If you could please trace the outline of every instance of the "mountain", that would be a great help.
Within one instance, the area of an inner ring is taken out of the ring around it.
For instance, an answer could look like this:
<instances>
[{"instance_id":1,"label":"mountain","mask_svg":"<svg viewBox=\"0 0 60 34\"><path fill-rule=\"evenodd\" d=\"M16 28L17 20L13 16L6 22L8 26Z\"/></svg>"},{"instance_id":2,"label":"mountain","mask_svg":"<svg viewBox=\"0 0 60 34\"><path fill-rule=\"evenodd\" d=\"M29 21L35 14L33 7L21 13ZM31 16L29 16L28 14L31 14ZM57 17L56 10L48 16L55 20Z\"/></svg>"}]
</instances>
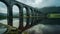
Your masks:
<instances>
[{"instance_id":1,"label":"mountain","mask_svg":"<svg viewBox=\"0 0 60 34\"><path fill-rule=\"evenodd\" d=\"M40 11L44 13L60 13L60 7L43 7L45 8L41 8Z\"/></svg>"}]
</instances>

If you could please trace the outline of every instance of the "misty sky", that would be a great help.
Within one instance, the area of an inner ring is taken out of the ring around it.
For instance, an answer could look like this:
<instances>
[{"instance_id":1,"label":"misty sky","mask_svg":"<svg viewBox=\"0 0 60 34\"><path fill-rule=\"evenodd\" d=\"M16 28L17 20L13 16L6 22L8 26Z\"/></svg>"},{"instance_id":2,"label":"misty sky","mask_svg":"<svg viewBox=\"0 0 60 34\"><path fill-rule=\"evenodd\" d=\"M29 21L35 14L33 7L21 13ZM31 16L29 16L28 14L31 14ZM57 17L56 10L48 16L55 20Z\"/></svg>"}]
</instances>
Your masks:
<instances>
[{"instance_id":1,"label":"misty sky","mask_svg":"<svg viewBox=\"0 0 60 34\"><path fill-rule=\"evenodd\" d=\"M50 6L60 6L60 0L16 0L18 1L26 4L31 6L40 8Z\"/></svg>"}]
</instances>

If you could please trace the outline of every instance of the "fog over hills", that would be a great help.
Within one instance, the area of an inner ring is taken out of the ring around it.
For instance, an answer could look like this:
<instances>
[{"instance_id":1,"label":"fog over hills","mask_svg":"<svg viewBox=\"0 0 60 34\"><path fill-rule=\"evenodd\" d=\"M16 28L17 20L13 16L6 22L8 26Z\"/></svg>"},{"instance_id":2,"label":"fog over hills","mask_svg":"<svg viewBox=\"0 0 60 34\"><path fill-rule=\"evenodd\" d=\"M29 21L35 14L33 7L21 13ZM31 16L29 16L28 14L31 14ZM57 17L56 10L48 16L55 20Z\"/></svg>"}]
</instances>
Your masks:
<instances>
[{"instance_id":1,"label":"fog over hills","mask_svg":"<svg viewBox=\"0 0 60 34\"><path fill-rule=\"evenodd\" d=\"M60 13L60 7L52 6L50 7L48 7L40 8L40 11L44 13Z\"/></svg>"}]
</instances>

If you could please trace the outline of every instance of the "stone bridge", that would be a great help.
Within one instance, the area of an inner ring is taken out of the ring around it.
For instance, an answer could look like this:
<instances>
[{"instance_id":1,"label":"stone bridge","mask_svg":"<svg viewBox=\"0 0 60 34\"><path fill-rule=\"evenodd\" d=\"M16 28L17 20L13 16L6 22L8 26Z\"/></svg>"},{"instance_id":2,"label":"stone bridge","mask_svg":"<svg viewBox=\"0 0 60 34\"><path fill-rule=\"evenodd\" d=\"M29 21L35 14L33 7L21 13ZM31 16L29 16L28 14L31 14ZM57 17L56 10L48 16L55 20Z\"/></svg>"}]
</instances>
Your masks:
<instances>
[{"instance_id":1,"label":"stone bridge","mask_svg":"<svg viewBox=\"0 0 60 34\"><path fill-rule=\"evenodd\" d=\"M30 28L31 27L38 24L38 22L39 24L42 19L43 18L39 15L43 14L37 9L32 7L19 2L14 0L0 0L0 2L2 2L7 6L7 10L8 14L7 15L8 25L13 26L13 13L12 8L14 5L18 6L19 10L19 25L18 29L22 31L23 31ZM23 8L26 8L26 26L24 28L23 23L23 18L24 20L23 13ZM30 12L31 12L31 13L30 14ZM40 17L42 18L39 18ZM30 21L30 19L31 19L31 20Z\"/></svg>"},{"instance_id":2,"label":"stone bridge","mask_svg":"<svg viewBox=\"0 0 60 34\"><path fill-rule=\"evenodd\" d=\"M12 8L14 5L18 6L19 10L19 27L18 28L21 32L32 27L33 26L39 24L41 21L42 20L48 17L47 16L47 15L42 13L41 11L40 13L40 10L30 6L24 4L14 0L0 0L0 2L6 3L4 4L7 6L7 10L8 14L7 15L8 25L13 26L13 13ZM26 8L26 26L24 28L23 23L23 18L24 20L23 12L23 8Z\"/></svg>"}]
</instances>

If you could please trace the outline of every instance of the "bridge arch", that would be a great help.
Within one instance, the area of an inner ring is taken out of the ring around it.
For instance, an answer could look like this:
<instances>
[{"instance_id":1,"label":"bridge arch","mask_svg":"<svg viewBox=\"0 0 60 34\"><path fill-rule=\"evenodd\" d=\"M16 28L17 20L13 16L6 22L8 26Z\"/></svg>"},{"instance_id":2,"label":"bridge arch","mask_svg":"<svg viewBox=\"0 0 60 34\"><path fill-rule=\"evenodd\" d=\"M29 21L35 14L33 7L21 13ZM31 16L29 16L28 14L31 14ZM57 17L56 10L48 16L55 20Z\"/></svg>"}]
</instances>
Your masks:
<instances>
[{"instance_id":1,"label":"bridge arch","mask_svg":"<svg viewBox=\"0 0 60 34\"><path fill-rule=\"evenodd\" d=\"M34 9L30 8L31 10L31 17L32 15L31 21L31 25L29 26L33 26L34 24Z\"/></svg>"},{"instance_id":2,"label":"bridge arch","mask_svg":"<svg viewBox=\"0 0 60 34\"><path fill-rule=\"evenodd\" d=\"M8 8L7 10L7 5L3 2L0 1L0 19L0 23L2 23L7 25L7 14L8 10L7 12ZM1 20L2 18L3 20L2 22ZM4 22L6 23L3 23Z\"/></svg>"},{"instance_id":3,"label":"bridge arch","mask_svg":"<svg viewBox=\"0 0 60 34\"><path fill-rule=\"evenodd\" d=\"M18 29L22 30L23 28L23 5L16 1L15 1L13 5L14 6L15 5L19 7L19 24Z\"/></svg>"},{"instance_id":4,"label":"bridge arch","mask_svg":"<svg viewBox=\"0 0 60 34\"><path fill-rule=\"evenodd\" d=\"M9 9L9 5L8 2L5 1L5 0L3 1L3 0L0 0L1 3L4 4L1 6L0 11L2 9L3 11L0 12L0 13L2 12L4 14L4 16L7 16L3 18L6 18L6 20L3 21L4 23L2 23L6 25L10 23L12 23L12 20L11 19L13 18L10 18L11 15L9 16L10 11L9 11L10 9ZM6 31L7 32L8 29ZM3 6L3 9L2 9ZM5 11L5 10L7 10ZM8 20L6 21L6 20ZM4 6L3 5L4 5ZM4 11L4 12L3 12ZM6 12L6 13L5 12ZM10 19L9 18L10 18ZM11 20L11 21L10 21Z\"/></svg>"},{"instance_id":5,"label":"bridge arch","mask_svg":"<svg viewBox=\"0 0 60 34\"><path fill-rule=\"evenodd\" d=\"M27 18L26 20L27 17L27 13L26 15L27 11L27 10L24 6L23 11L23 27L25 27L27 22Z\"/></svg>"},{"instance_id":6,"label":"bridge arch","mask_svg":"<svg viewBox=\"0 0 60 34\"><path fill-rule=\"evenodd\" d=\"M32 17L32 11L29 6L29 17L30 15L29 22L29 27L31 25Z\"/></svg>"},{"instance_id":7,"label":"bridge arch","mask_svg":"<svg viewBox=\"0 0 60 34\"><path fill-rule=\"evenodd\" d=\"M30 11L28 7L24 6L26 9L26 17L27 15L26 22L26 26L25 27L29 26L29 22L30 14L29 13Z\"/></svg>"},{"instance_id":8,"label":"bridge arch","mask_svg":"<svg viewBox=\"0 0 60 34\"><path fill-rule=\"evenodd\" d=\"M17 5L13 5L13 10L12 8L13 12L13 23L12 23L14 27L17 27L18 29L19 25L19 7Z\"/></svg>"}]
</instances>

